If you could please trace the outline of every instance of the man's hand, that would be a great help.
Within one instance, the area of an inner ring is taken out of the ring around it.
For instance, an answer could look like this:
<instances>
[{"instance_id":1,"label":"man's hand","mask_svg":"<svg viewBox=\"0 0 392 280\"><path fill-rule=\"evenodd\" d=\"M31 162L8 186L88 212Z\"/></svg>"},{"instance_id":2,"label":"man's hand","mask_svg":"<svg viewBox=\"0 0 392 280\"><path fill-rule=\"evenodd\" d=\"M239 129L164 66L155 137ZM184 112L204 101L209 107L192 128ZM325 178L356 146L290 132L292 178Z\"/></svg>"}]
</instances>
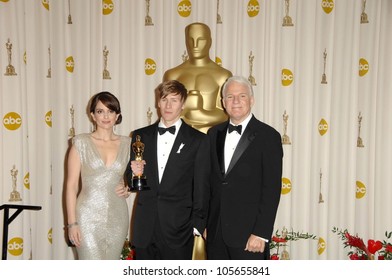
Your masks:
<instances>
[{"instance_id":1,"label":"man's hand","mask_svg":"<svg viewBox=\"0 0 392 280\"><path fill-rule=\"evenodd\" d=\"M139 161L134 160L132 161L131 162L131 167L132 173L138 176L142 175L144 171L144 165L146 164L145 160Z\"/></svg>"},{"instance_id":2,"label":"man's hand","mask_svg":"<svg viewBox=\"0 0 392 280\"><path fill-rule=\"evenodd\" d=\"M205 241L206 239L207 241L207 229L205 229L202 235Z\"/></svg>"},{"instance_id":3,"label":"man's hand","mask_svg":"<svg viewBox=\"0 0 392 280\"><path fill-rule=\"evenodd\" d=\"M259 237L255 235L251 234L247 242L246 247L244 250L255 253L260 252L260 253L264 252L265 247L266 243L264 240Z\"/></svg>"}]
</instances>

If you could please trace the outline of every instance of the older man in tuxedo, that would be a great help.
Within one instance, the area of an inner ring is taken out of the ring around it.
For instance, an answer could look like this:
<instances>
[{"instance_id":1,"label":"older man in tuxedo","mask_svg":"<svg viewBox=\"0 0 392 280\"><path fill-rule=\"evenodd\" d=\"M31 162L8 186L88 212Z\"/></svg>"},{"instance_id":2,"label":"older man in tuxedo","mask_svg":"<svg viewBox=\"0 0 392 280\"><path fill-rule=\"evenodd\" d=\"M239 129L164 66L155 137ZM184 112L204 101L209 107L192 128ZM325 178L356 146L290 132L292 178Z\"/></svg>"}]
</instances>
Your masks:
<instances>
[{"instance_id":1,"label":"older man in tuxedo","mask_svg":"<svg viewBox=\"0 0 392 280\"><path fill-rule=\"evenodd\" d=\"M149 126L133 131L133 144L137 136L144 143L143 162L135 160L135 154L131 154L131 159L125 174L129 187L132 183L132 174L145 174L149 190L140 191L136 196L132 226L132 243L136 248L136 260L167 260L173 259L188 260L192 259L192 253L194 234L202 233L206 227L207 207L207 199L209 188L209 147L207 135L191 127L180 118L187 96L187 90L183 84L175 80L170 80L162 83L156 89L157 103L161 117L159 121Z\"/></svg>"},{"instance_id":2,"label":"older man in tuxedo","mask_svg":"<svg viewBox=\"0 0 392 280\"><path fill-rule=\"evenodd\" d=\"M268 243L271 239L278 206L280 200L283 152L280 134L272 127L256 119L250 111L254 103L253 87L245 77L235 76L227 79L222 89L222 99L224 107L229 116L229 120L213 127L208 131L211 147L211 162L212 166L210 203L207 224L207 229L204 234L207 238L207 259L242 259L246 260L269 259L269 248Z\"/></svg>"}]
</instances>

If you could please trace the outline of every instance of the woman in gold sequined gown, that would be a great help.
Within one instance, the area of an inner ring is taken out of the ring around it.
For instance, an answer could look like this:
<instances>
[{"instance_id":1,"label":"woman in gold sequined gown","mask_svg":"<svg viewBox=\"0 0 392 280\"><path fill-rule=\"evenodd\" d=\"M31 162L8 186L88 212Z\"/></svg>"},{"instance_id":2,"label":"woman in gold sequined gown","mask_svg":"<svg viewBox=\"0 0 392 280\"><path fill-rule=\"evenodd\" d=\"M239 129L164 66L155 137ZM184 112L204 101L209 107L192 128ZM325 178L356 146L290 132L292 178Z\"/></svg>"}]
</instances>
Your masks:
<instances>
[{"instance_id":1,"label":"woman in gold sequined gown","mask_svg":"<svg viewBox=\"0 0 392 280\"><path fill-rule=\"evenodd\" d=\"M120 136L113 133L113 127L121 122L122 117L119 100L109 92L102 92L93 96L90 101L89 108L91 118L97 129L91 133L79 134L73 138L73 143L68 156L68 170L66 190L67 225L69 241L77 248L78 259L96 259L100 260L120 258L123 245L128 233L129 225L129 215L126 199L129 195L128 189L124 184L123 175L130 156L130 137ZM79 193L79 177L81 177L81 187Z\"/></svg>"}]
</instances>

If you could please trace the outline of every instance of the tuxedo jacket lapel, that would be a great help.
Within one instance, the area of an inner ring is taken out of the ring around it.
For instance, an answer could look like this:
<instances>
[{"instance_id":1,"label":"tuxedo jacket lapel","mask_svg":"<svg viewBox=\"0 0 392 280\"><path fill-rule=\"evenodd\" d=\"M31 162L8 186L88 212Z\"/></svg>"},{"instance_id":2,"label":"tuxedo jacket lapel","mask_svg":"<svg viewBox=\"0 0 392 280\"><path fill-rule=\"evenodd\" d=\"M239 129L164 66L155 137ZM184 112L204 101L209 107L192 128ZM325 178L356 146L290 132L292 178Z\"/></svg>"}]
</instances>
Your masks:
<instances>
[{"instance_id":1,"label":"tuxedo jacket lapel","mask_svg":"<svg viewBox=\"0 0 392 280\"><path fill-rule=\"evenodd\" d=\"M254 139L255 137L255 133L251 125L253 117L252 118L249 122L238 143L233 155L227 171L226 176L232 169L235 165L236 163L247 148Z\"/></svg>"},{"instance_id":2,"label":"tuxedo jacket lapel","mask_svg":"<svg viewBox=\"0 0 392 280\"><path fill-rule=\"evenodd\" d=\"M180 128L176 137L169 155L169 157L163 174L162 177L161 183L167 180L167 178L165 179L166 176L171 176L174 174L168 175L167 173L167 169L166 167L175 164L180 164L176 162L173 162L173 158L175 154L179 151L181 144L185 144L190 143L189 138L191 137L189 133L188 134L189 131L187 125L183 122ZM156 166L156 167L157 173L158 171L158 166ZM157 174L158 177L158 173Z\"/></svg>"}]
</instances>

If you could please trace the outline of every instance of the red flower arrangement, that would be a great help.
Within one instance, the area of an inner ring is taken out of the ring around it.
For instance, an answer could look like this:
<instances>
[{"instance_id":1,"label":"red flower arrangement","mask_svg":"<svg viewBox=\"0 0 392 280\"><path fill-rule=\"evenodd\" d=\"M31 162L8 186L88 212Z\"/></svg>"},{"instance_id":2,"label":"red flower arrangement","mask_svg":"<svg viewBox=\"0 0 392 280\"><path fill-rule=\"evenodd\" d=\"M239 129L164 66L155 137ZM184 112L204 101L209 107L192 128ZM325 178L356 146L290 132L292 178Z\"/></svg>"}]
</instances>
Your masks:
<instances>
[{"instance_id":1,"label":"red flower arrangement","mask_svg":"<svg viewBox=\"0 0 392 280\"><path fill-rule=\"evenodd\" d=\"M289 259L289 254L287 250L285 249L288 245L287 244L288 241L296 241L300 239L311 239L315 240L317 238L316 236L312 234L306 233L294 232L292 229L289 233L286 228L283 228L282 233L280 236L278 229L273 237L270 243L269 241L269 246L270 250L276 249L276 253L271 254L270 260L274 260L285 259ZM281 251L281 255L279 255L279 251L280 247L284 248L282 252Z\"/></svg>"},{"instance_id":2,"label":"red flower arrangement","mask_svg":"<svg viewBox=\"0 0 392 280\"><path fill-rule=\"evenodd\" d=\"M353 236L346 229L344 230L334 227L332 231L333 232L338 234L344 245L344 248L348 247L351 249L348 253L349 258L352 260L373 260L377 252L377 260L392 260L392 244L388 240L392 237L392 232L385 232L386 240L381 241L377 240L369 239L366 246L362 238L358 237L358 235Z\"/></svg>"},{"instance_id":3,"label":"red flower arrangement","mask_svg":"<svg viewBox=\"0 0 392 280\"><path fill-rule=\"evenodd\" d=\"M133 246L131 244L127 238L124 243L124 244L120 257L121 260L134 260L135 255L135 251Z\"/></svg>"}]
</instances>

